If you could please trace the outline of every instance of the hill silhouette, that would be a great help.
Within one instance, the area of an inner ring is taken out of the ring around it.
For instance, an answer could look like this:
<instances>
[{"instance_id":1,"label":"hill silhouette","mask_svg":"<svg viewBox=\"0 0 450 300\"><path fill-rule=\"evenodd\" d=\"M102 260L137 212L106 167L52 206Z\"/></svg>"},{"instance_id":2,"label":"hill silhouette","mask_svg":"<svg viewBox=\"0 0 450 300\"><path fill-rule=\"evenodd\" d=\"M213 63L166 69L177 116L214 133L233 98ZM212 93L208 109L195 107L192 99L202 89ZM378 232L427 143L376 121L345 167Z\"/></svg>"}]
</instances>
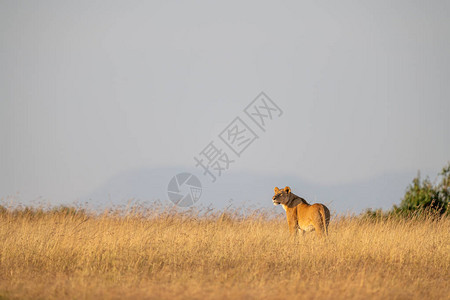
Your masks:
<instances>
[{"instance_id":1,"label":"hill silhouette","mask_svg":"<svg viewBox=\"0 0 450 300\"><path fill-rule=\"evenodd\" d=\"M225 173L213 184L209 177L204 176L196 170L188 170L181 168L141 168L120 173L110 179L87 195L81 198L81 202L88 202L93 208L104 208L114 206L124 206L139 202L148 203L159 201L164 205L173 205L168 199L167 188L169 182L175 174L190 171L199 178L202 183L202 194L196 206L209 206L216 209L222 209L230 205L234 207L269 208L273 207L271 200L274 186L282 187L289 185L296 194L301 196L310 202L319 202L328 205L331 211L339 213L351 212L358 213L368 208L375 208L389 209L394 204L398 204L408 185L415 176L416 172L394 173L384 174L376 177L348 184L322 185L308 182L296 176L285 175L281 176L256 174L244 172L233 172Z\"/></svg>"}]
</instances>

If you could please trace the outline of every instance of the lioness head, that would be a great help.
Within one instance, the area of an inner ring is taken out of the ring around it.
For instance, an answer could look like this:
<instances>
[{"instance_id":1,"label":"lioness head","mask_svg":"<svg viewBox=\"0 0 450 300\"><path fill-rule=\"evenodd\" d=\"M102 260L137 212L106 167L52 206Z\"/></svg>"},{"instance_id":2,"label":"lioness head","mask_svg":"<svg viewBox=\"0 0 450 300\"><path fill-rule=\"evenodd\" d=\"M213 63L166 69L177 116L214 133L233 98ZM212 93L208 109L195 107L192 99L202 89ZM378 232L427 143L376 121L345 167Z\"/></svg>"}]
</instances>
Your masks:
<instances>
[{"instance_id":1,"label":"lioness head","mask_svg":"<svg viewBox=\"0 0 450 300\"><path fill-rule=\"evenodd\" d=\"M280 189L277 187L274 188L275 195L274 195L272 199L274 205L285 204L288 202L291 191L290 187L286 186L284 189Z\"/></svg>"}]
</instances>

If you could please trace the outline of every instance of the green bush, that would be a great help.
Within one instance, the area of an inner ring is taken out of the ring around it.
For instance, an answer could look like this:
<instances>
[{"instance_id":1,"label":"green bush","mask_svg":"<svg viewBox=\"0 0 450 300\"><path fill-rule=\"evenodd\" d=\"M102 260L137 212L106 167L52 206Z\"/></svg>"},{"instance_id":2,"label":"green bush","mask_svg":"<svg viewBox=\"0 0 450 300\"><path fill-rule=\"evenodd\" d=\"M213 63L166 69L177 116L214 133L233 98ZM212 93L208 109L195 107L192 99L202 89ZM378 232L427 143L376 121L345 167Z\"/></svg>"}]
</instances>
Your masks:
<instances>
[{"instance_id":1,"label":"green bush","mask_svg":"<svg viewBox=\"0 0 450 300\"><path fill-rule=\"evenodd\" d=\"M428 211L441 214L449 214L450 190L450 162L448 165L442 169L441 173L439 173L437 180L436 178L437 183L433 184L428 177L423 180L420 177L420 172L413 180L412 184L409 185L405 194L399 206L394 205L392 212L398 214L408 214L412 212Z\"/></svg>"},{"instance_id":2,"label":"green bush","mask_svg":"<svg viewBox=\"0 0 450 300\"><path fill-rule=\"evenodd\" d=\"M400 217L400 219L405 217L412 218L432 217L442 215L450 216L450 163L448 163L437 176L436 183L433 184L428 177L422 180L419 172L417 176L407 188L405 195L403 197L399 206L395 205L393 207L390 211L368 209L362 214L362 218L374 220L385 220Z\"/></svg>"}]
</instances>

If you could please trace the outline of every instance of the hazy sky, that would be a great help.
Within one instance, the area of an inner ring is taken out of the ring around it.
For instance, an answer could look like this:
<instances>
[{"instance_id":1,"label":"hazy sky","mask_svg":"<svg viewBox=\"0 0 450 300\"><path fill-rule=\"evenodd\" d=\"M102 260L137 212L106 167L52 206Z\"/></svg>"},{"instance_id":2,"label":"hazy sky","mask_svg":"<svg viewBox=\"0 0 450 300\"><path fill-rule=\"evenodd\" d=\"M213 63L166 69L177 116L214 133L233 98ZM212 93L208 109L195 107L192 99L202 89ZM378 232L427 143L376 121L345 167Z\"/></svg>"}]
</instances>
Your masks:
<instances>
[{"instance_id":1,"label":"hazy sky","mask_svg":"<svg viewBox=\"0 0 450 300\"><path fill-rule=\"evenodd\" d=\"M422 169L438 171L450 158L450 1L275 1L271 2L215 1L2 1L0 5L0 198L20 192L23 201L41 196L52 201L75 199L90 192L116 174L138 168L194 166L193 156L200 151L263 90L285 111L233 166L233 171L255 172L259 174L292 174L314 183L327 184L348 183L389 173Z\"/></svg>"}]
</instances>

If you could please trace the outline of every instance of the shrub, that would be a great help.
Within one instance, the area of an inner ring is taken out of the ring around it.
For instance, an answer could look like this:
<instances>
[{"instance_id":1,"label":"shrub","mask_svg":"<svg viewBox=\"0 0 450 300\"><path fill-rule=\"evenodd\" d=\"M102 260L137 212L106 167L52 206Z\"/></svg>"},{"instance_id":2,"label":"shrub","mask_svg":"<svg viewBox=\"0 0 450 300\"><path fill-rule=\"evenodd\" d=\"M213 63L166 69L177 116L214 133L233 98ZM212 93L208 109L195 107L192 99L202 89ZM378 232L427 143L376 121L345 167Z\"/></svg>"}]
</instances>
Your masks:
<instances>
[{"instance_id":1,"label":"shrub","mask_svg":"<svg viewBox=\"0 0 450 300\"><path fill-rule=\"evenodd\" d=\"M394 205L392 212L398 214L408 214L412 212L428 211L442 215L445 214L449 214L450 186L450 163L447 164L438 175L437 183L433 184L428 177L422 180L420 179L420 171L415 179L414 177L412 184L409 185L403 198L399 206Z\"/></svg>"}]
</instances>

